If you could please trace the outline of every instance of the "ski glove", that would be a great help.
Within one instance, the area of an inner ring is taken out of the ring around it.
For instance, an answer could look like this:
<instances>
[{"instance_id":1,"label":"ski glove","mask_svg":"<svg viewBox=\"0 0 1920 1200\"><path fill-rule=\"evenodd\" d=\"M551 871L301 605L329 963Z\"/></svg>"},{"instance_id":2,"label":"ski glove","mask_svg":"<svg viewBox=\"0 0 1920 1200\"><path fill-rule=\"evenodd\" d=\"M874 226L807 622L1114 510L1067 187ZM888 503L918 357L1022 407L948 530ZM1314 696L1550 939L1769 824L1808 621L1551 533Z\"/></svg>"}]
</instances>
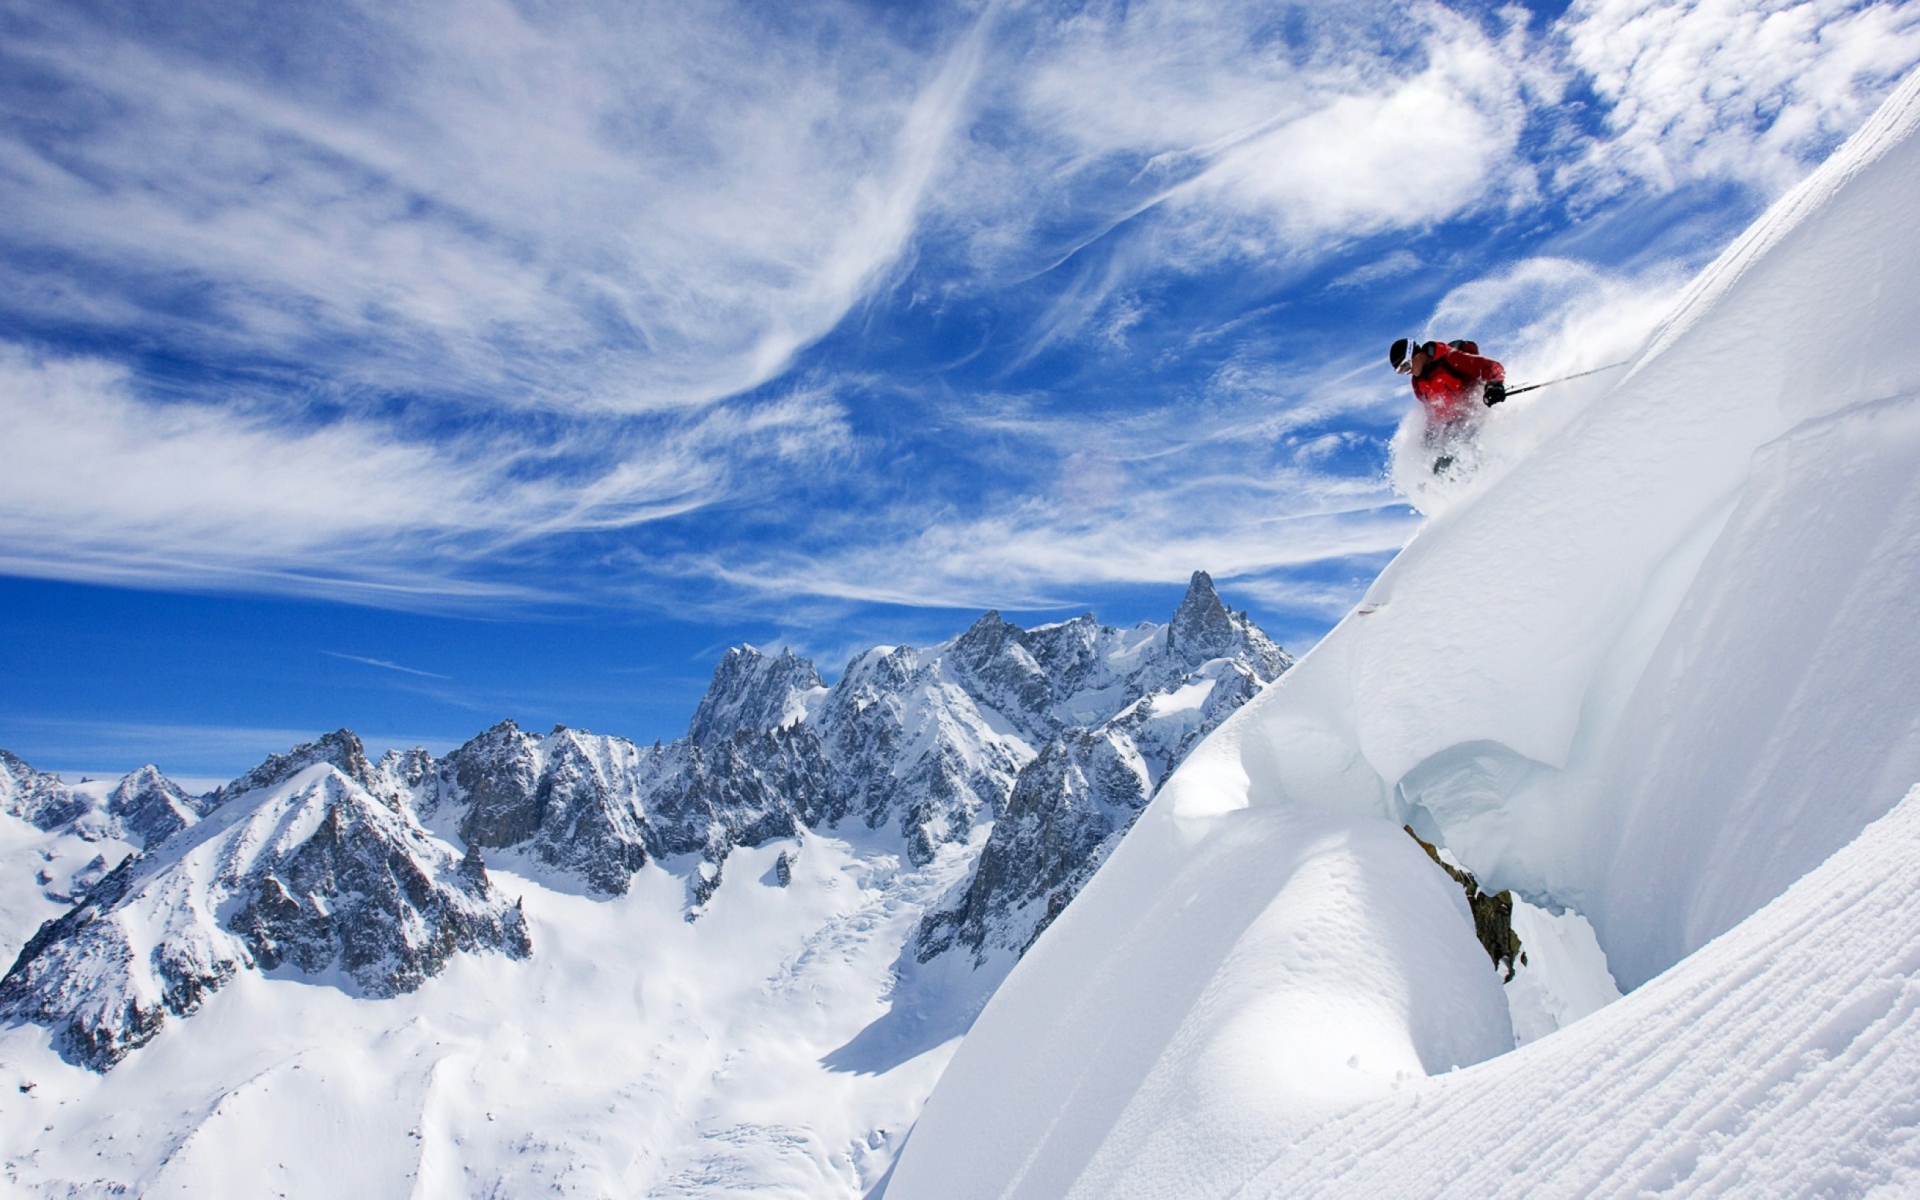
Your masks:
<instances>
[{"instance_id":1,"label":"ski glove","mask_svg":"<svg viewBox=\"0 0 1920 1200\"><path fill-rule=\"evenodd\" d=\"M1503 402L1506 398L1506 391L1504 383L1500 381L1489 381L1484 388L1483 400L1486 405L1491 406Z\"/></svg>"}]
</instances>

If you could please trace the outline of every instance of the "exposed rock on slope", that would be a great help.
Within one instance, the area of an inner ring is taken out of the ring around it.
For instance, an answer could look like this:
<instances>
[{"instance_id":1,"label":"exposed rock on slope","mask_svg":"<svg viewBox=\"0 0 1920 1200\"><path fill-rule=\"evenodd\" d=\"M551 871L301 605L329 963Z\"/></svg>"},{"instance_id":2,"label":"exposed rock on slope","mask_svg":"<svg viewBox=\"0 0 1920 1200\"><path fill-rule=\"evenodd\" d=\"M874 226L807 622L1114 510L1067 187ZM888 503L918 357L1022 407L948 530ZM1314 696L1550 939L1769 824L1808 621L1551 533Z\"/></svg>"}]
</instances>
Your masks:
<instances>
[{"instance_id":1,"label":"exposed rock on slope","mask_svg":"<svg viewBox=\"0 0 1920 1200\"><path fill-rule=\"evenodd\" d=\"M1484 892L1473 874L1445 860L1435 845L1423 839L1409 826L1403 826L1404 831L1415 840L1433 861L1463 889L1473 918L1476 937L1497 968L1503 970L1503 982L1512 980L1518 964L1526 964L1521 941L1513 927L1513 895L1509 889L1494 893Z\"/></svg>"},{"instance_id":2,"label":"exposed rock on slope","mask_svg":"<svg viewBox=\"0 0 1920 1200\"><path fill-rule=\"evenodd\" d=\"M365 763L351 734L300 748L244 778L272 780L260 787L223 789L225 801L210 817L147 856L131 857L93 888L74 910L42 927L0 983L0 1014L53 1026L63 1055L101 1071L156 1035L169 1015L187 1015L243 968L290 964L310 973L334 972L375 997L413 990L461 950L495 949L519 958L531 950L524 916L491 888L476 851L462 859L420 827L409 812L375 796L330 760L331 752L348 749Z\"/></svg>"},{"instance_id":3,"label":"exposed rock on slope","mask_svg":"<svg viewBox=\"0 0 1920 1200\"><path fill-rule=\"evenodd\" d=\"M994 948L1021 955L1062 911L1125 833L1163 780L1199 741L1293 662L1245 616L1225 609L1207 573L1197 571L1171 624L1135 644L1085 617L1021 635L1039 650L1033 661L1055 668L1054 728L1060 729L1061 711L1109 718L1094 728L1062 729L1018 775L1003 817L996 823L967 887L955 903L926 916L916 933L915 953L923 963L960 944L981 964ZM1089 702L1125 698L1117 713Z\"/></svg>"},{"instance_id":4,"label":"exposed rock on slope","mask_svg":"<svg viewBox=\"0 0 1920 1200\"><path fill-rule=\"evenodd\" d=\"M8 751L0 750L0 808L42 829L52 829L83 814L89 806L87 799L66 786L57 776L36 770Z\"/></svg>"},{"instance_id":5,"label":"exposed rock on slope","mask_svg":"<svg viewBox=\"0 0 1920 1200\"><path fill-rule=\"evenodd\" d=\"M54 774L38 771L7 751L0 750L0 811L8 812L45 831L64 827L87 842L118 838L150 849L200 819L214 801L189 794L150 764L122 778L109 792L90 791L87 783L71 788Z\"/></svg>"}]
</instances>

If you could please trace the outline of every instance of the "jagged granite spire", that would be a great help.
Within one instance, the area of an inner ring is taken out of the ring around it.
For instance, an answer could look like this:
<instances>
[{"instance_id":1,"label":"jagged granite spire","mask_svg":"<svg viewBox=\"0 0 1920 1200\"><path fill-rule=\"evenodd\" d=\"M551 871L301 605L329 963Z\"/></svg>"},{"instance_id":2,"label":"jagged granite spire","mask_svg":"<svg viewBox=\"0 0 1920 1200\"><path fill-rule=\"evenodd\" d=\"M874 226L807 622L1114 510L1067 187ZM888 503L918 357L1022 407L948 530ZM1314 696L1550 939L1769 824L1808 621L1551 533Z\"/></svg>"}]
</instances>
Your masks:
<instances>
[{"instance_id":1,"label":"jagged granite spire","mask_svg":"<svg viewBox=\"0 0 1920 1200\"><path fill-rule=\"evenodd\" d=\"M1230 611L1220 599L1209 573L1199 569L1192 574L1189 587L1167 630L1167 647L1175 659L1191 668L1213 659L1238 655L1246 658L1263 680L1269 681L1292 664L1293 659L1252 622L1247 613Z\"/></svg>"},{"instance_id":2,"label":"jagged granite spire","mask_svg":"<svg viewBox=\"0 0 1920 1200\"><path fill-rule=\"evenodd\" d=\"M1237 630L1231 615L1219 597L1210 575L1204 571L1194 571L1188 589L1168 626L1167 639L1168 648L1178 659L1190 666L1228 654L1235 645Z\"/></svg>"}]
</instances>

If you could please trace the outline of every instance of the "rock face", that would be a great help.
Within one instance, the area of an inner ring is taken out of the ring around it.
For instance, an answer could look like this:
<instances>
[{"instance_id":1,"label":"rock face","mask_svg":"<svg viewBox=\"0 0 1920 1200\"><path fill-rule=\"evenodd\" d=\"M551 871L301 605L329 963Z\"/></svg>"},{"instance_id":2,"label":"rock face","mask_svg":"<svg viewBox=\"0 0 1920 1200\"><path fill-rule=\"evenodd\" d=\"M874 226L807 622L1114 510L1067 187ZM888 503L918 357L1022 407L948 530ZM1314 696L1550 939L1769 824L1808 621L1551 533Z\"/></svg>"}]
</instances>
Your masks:
<instances>
[{"instance_id":1,"label":"rock face","mask_svg":"<svg viewBox=\"0 0 1920 1200\"><path fill-rule=\"evenodd\" d=\"M710 688L700 703L689 725L688 740L698 746L711 746L742 730L775 731L801 720L826 689L813 663L784 650L778 657L765 656L750 646L729 649L716 669Z\"/></svg>"},{"instance_id":2,"label":"rock face","mask_svg":"<svg viewBox=\"0 0 1920 1200\"><path fill-rule=\"evenodd\" d=\"M64 829L90 842L117 838L149 850L198 820L214 801L188 793L150 764L122 778L110 791L87 790L89 785L70 787L53 774L37 771L9 752L0 749L0 808L46 831Z\"/></svg>"},{"instance_id":3,"label":"rock face","mask_svg":"<svg viewBox=\"0 0 1920 1200\"><path fill-rule=\"evenodd\" d=\"M641 790L642 760L631 742L557 728L550 737L526 734L508 719L456 749L429 778L434 787L425 807L432 811L450 806L464 809L456 830L465 845L497 849L519 848L544 866L577 875L595 890L607 894L625 893L631 874L647 861L645 830L634 802Z\"/></svg>"},{"instance_id":4,"label":"rock face","mask_svg":"<svg viewBox=\"0 0 1920 1200\"><path fill-rule=\"evenodd\" d=\"M358 738L344 729L276 756L204 799L192 798L147 767L97 803L0 751L0 805L44 827L88 822L143 849L114 868L102 857L79 904L41 929L0 984L0 1013L52 1025L69 1056L104 1070L244 969L297 969L379 997L417 988L459 951L530 952L526 919L490 887L482 852L525 870L567 877L595 896L619 896L650 860L685 875L689 921L721 886L731 851L852 823L899 839L900 854L919 866L964 849L984 822L994 824L968 880L923 920L912 946L923 962L950 950L1011 961L1060 913L1190 748L1292 662L1198 572L1170 624L1111 629L1090 615L1026 630L989 611L954 639L929 648L879 647L856 657L830 689L809 660L739 646L724 656L683 740L649 746L559 726L543 737L505 719L439 760L421 748L369 762ZM792 851L774 872L783 887L793 880Z\"/></svg>"},{"instance_id":5,"label":"rock face","mask_svg":"<svg viewBox=\"0 0 1920 1200\"><path fill-rule=\"evenodd\" d=\"M916 933L916 955L924 962L958 945L969 948L980 962L991 944L1020 954L1057 917L1147 803L1151 790L1147 765L1125 732L1109 726L1098 731L1078 731L1050 742L1019 775L1004 814L999 820L957 905L928 914Z\"/></svg>"},{"instance_id":6,"label":"rock face","mask_svg":"<svg viewBox=\"0 0 1920 1200\"><path fill-rule=\"evenodd\" d=\"M0 1015L51 1025L63 1056L102 1071L156 1035L169 1016L187 1015L242 969L293 966L310 973L336 972L368 995L385 996L417 988L457 951L491 949L521 958L531 951L525 916L492 889L476 849L462 858L332 760L338 750L365 765L357 739L343 732L275 759L244 778L260 785L222 789L223 802L210 816L144 854L130 857L93 887L73 910L41 927L0 983Z\"/></svg>"},{"instance_id":7,"label":"rock face","mask_svg":"<svg viewBox=\"0 0 1920 1200\"><path fill-rule=\"evenodd\" d=\"M110 820L110 835L136 841L145 850L151 850L181 831L198 822L209 806L199 797L190 795L160 772L158 768L149 764L123 778L106 799L105 811Z\"/></svg>"},{"instance_id":8,"label":"rock face","mask_svg":"<svg viewBox=\"0 0 1920 1200\"><path fill-rule=\"evenodd\" d=\"M57 776L36 770L9 752L0 749L0 808L44 830L55 828L82 815L90 806L87 798L67 787Z\"/></svg>"},{"instance_id":9,"label":"rock face","mask_svg":"<svg viewBox=\"0 0 1920 1200\"><path fill-rule=\"evenodd\" d=\"M1244 613L1226 610L1206 572L1196 572L1172 622L1135 639L1097 625L1090 616L1023 634L1022 644L1054 683L1044 746L1020 771L968 884L956 898L925 917L915 935L915 954L923 963L958 947L970 952L978 965L997 949L1019 956L1059 914L1125 833L1169 773L1202 738L1293 663Z\"/></svg>"},{"instance_id":10,"label":"rock face","mask_svg":"<svg viewBox=\"0 0 1920 1200\"><path fill-rule=\"evenodd\" d=\"M1496 969L1503 969L1503 983L1513 979L1517 963L1524 965L1526 960L1521 941L1513 927L1513 896L1510 890L1493 893L1483 892L1474 874L1445 860L1435 845L1424 840L1409 826L1403 826L1404 830L1449 877L1463 888L1474 921L1476 938L1489 955Z\"/></svg>"}]
</instances>

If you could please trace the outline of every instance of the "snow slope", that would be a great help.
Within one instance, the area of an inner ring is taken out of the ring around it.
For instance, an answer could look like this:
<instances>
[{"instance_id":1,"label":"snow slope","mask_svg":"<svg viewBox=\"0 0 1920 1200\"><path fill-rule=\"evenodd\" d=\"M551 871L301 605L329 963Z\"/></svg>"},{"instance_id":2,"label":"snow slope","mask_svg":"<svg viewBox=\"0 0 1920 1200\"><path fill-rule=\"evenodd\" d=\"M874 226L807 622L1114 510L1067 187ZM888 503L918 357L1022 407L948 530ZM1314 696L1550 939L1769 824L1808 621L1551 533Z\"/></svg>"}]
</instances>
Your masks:
<instances>
[{"instance_id":1,"label":"snow slope","mask_svg":"<svg viewBox=\"0 0 1920 1200\"><path fill-rule=\"evenodd\" d=\"M1443 1177L1434 1146L1471 1147L1501 1164L1500 1190L1536 1194L1617 1193L1692 1179L1690 1164L1747 1128L1781 1130L1780 1177L1818 1193L1822 1168L1862 1181L1905 1179L1903 1129L1920 1103L1899 1019L1883 1051L1859 1042L1861 1081L1805 1067L1805 1050L1845 1056L1884 1011L1898 1018L1920 939L1886 940L1826 903L1817 876L1765 918L1751 917L1858 836L1920 777L1920 355L1920 78L1914 78L1813 177L1777 204L1697 281L1624 378L1511 467L1437 516L1378 579L1360 610L1190 756L1111 859L997 992L940 1083L890 1181L889 1198L1315 1194L1384 1163L1355 1194L1429 1194ZM1682 967L1602 1014L1504 1057L1505 1039L1480 1036L1500 1010L1498 992L1455 977L1486 971L1461 913L1428 903L1401 822L1447 847L1486 884L1589 916L1619 983L1630 988ZM1900 896L1904 816L1829 867L1850 885ZM1683 1082L1649 1083L1672 1046L1705 1055ZM1526 1124L1543 1100L1581 1087L1559 1123ZM1632 1114L1637 1088L1674 1106L1672 1122ZM1782 999L1769 1011L1742 987L1771 972ZM1702 1190L1742 1186L1736 1165L1700 1175ZM1852 1016L1808 1041L1806 1013ZM1488 1058L1443 1086L1420 1076ZM1366 1162L1356 1158L1347 1121L1364 1123ZM1506 1154L1500 1122L1531 1153ZM1497 1109L1477 1097L1534 1096ZM1817 1092L1789 1104L1773 1087ZM1673 998L1706 986L1713 1003Z\"/></svg>"},{"instance_id":2,"label":"snow slope","mask_svg":"<svg viewBox=\"0 0 1920 1200\"><path fill-rule=\"evenodd\" d=\"M906 870L896 854L806 834L788 888L773 882L774 860L794 842L741 850L700 922L685 921L686 880L649 863L625 895L603 900L494 869L493 887L523 902L535 955L461 954L414 992L377 1001L294 971L239 973L187 1018L104 1075L67 1066L33 1027L9 1031L0 1045L0 1139L9 1149L8 1177L25 1194L191 1196L708 1196L752 1187L774 1196L854 1196L886 1166L886 1131L905 1131L951 1048L935 1047L887 1072L835 1070L821 1060L883 1013L892 963L927 901L965 872L970 858L952 846L924 870Z\"/></svg>"},{"instance_id":3,"label":"snow slope","mask_svg":"<svg viewBox=\"0 0 1920 1200\"><path fill-rule=\"evenodd\" d=\"M1909 1196L1920 1193L1920 1083L1920 792L1917 788L1888 815L1758 913L1618 1003L1555 1036L1469 1071L1430 1080L1332 1120L1281 1150L1244 1186L1244 1196L1405 1196Z\"/></svg>"}]
</instances>

